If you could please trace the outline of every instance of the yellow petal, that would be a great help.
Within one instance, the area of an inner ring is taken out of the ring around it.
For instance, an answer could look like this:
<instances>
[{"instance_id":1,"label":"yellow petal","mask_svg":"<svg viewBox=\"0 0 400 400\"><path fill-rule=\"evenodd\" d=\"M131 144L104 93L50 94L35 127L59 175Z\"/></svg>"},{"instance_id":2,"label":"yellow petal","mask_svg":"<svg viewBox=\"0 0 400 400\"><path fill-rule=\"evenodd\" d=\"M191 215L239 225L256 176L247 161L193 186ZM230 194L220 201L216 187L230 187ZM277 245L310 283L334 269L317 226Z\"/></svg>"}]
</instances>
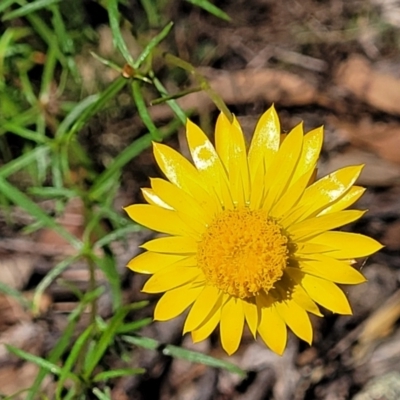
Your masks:
<instances>
[{"instance_id":1,"label":"yellow petal","mask_svg":"<svg viewBox=\"0 0 400 400\"><path fill-rule=\"evenodd\" d=\"M127 266L132 270L139 273L148 274L153 274L166 267L186 258L186 256L178 255L168 255L149 252L146 252L141 254L130 260Z\"/></svg>"},{"instance_id":2,"label":"yellow petal","mask_svg":"<svg viewBox=\"0 0 400 400\"><path fill-rule=\"evenodd\" d=\"M261 307L261 319L260 323L258 327L258 332L262 339L271 350L280 355L282 355L285 349L287 340L287 331L286 324L278 314L275 307L272 306L268 307Z\"/></svg>"},{"instance_id":3,"label":"yellow petal","mask_svg":"<svg viewBox=\"0 0 400 400\"><path fill-rule=\"evenodd\" d=\"M230 129L229 165L229 173L230 189L233 201L236 206L243 207L248 204L250 195L249 178L249 170L247 160L247 152L244 137L240 126L235 116Z\"/></svg>"},{"instance_id":4,"label":"yellow petal","mask_svg":"<svg viewBox=\"0 0 400 400\"><path fill-rule=\"evenodd\" d=\"M192 331L199 327L207 318L209 314L213 313L217 309L221 307L222 295L218 289L213 286L208 285L203 288L203 290L192 307L185 322L183 331L184 333Z\"/></svg>"},{"instance_id":5,"label":"yellow petal","mask_svg":"<svg viewBox=\"0 0 400 400\"><path fill-rule=\"evenodd\" d=\"M357 186L353 186L350 190L341 197L330 206L322 210L319 214L320 215L326 214L334 212L340 211L349 207L357 201L364 193L366 189L362 187Z\"/></svg>"},{"instance_id":6,"label":"yellow petal","mask_svg":"<svg viewBox=\"0 0 400 400\"><path fill-rule=\"evenodd\" d=\"M231 124L228 119L222 111L218 117L216 122L215 137L215 142L216 150L224 166L227 171L229 170L229 160L230 142L230 138L229 136L230 132Z\"/></svg>"},{"instance_id":7,"label":"yellow petal","mask_svg":"<svg viewBox=\"0 0 400 400\"><path fill-rule=\"evenodd\" d=\"M300 260L299 264L301 271L334 282L344 284L358 284L366 281L363 275L358 271L347 263L325 255L319 254L309 255L309 259Z\"/></svg>"},{"instance_id":8,"label":"yellow petal","mask_svg":"<svg viewBox=\"0 0 400 400\"><path fill-rule=\"evenodd\" d=\"M189 120L188 119L186 127L187 140L194 163L205 181L209 185L214 189L222 205L232 210L233 206L232 199L229 190L227 176L223 165L217 153L208 138L200 128Z\"/></svg>"},{"instance_id":9,"label":"yellow petal","mask_svg":"<svg viewBox=\"0 0 400 400\"><path fill-rule=\"evenodd\" d=\"M286 214L296 205L303 194L306 187L307 187L312 171L310 171L302 176L285 191L277 202L273 206L270 211L270 215L276 218L278 218Z\"/></svg>"},{"instance_id":10,"label":"yellow petal","mask_svg":"<svg viewBox=\"0 0 400 400\"><path fill-rule=\"evenodd\" d=\"M284 301L275 303L277 312L283 320L289 327L293 332L294 334L311 345L313 335L312 326L308 315L306 311L302 308L294 301Z\"/></svg>"},{"instance_id":11,"label":"yellow petal","mask_svg":"<svg viewBox=\"0 0 400 400\"><path fill-rule=\"evenodd\" d=\"M124 208L130 218L136 222L150 229L160 232L167 233L173 235L180 235L185 236L189 235L195 238L199 238L199 234L186 225L176 212L155 206L144 204L135 204Z\"/></svg>"},{"instance_id":12,"label":"yellow petal","mask_svg":"<svg viewBox=\"0 0 400 400\"><path fill-rule=\"evenodd\" d=\"M213 219L214 215L206 208L202 208L196 200L182 189L171 183L159 178L153 178L151 181L151 185L156 195L180 214L182 213L192 217L194 219L206 227L209 222Z\"/></svg>"},{"instance_id":13,"label":"yellow petal","mask_svg":"<svg viewBox=\"0 0 400 400\"><path fill-rule=\"evenodd\" d=\"M337 200L348 191L349 191L361 172L363 165L344 167L320 179L307 188L297 207L304 209L300 221L311 216L315 216ZM293 210L295 213L296 209Z\"/></svg>"},{"instance_id":14,"label":"yellow petal","mask_svg":"<svg viewBox=\"0 0 400 400\"><path fill-rule=\"evenodd\" d=\"M342 291L337 285L332 282L301 272L299 269L287 267L285 271L298 283L302 285L302 286L313 300L329 310L339 314L351 315L352 313L350 306L346 297Z\"/></svg>"},{"instance_id":15,"label":"yellow petal","mask_svg":"<svg viewBox=\"0 0 400 400\"><path fill-rule=\"evenodd\" d=\"M292 182L296 182L300 177L307 173L311 170L314 170L316 164L322 147L323 139L323 127L320 127L308 132L304 137L302 153L294 174Z\"/></svg>"},{"instance_id":16,"label":"yellow petal","mask_svg":"<svg viewBox=\"0 0 400 400\"><path fill-rule=\"evenodd\" d=\"M334 231L329 231L315 237L305 244L311 243L311 245L330 246L331 248L329 256L341 259L350 259L368 256L380 250L383 246L375 240L369 237L360 234Z\"/></svg>"},{"instance_id":17,"label":"yellow petal","mask_svg":"<svg viewBox=\"0 0 400 400\"><path fill-rule=\"evenodd\" d=\"M256 337L257 330L260 318L260 311L254 302L250 301L243 301L243 309L246 321L253 336Z\"/></svg>"},{"instance_id":18,"label":"yellow petal","mask_svg":"<svg viewBox=\"0 0 400 400\"><path fill-rule=\"evenodd\" d=\"M157 304L155 308L154 315L154 319L160 321L164 321L172 319L178 316L190 306L198 297L202 290L202 286L196 286L189 284L190 285L185 285L169 291L164 294L160 299Z\"/></svg>"},{"instance_id":19,"label":"yellow petal","mask_svg":"<svg viewBox=\"0 0 400 400\"><path fill-rule=\"evenodd\" d=\"M264 191L265 191L263 182L264 182L265 173L264 168L264 162L258 164L258 166L251 176L251 186L249 206L250 210L257 210L261 208L262 201L264 197Z\"/></svg>"},{"instance_id":20,"label":"yellow petal","mask_svg":"<svg viewBox=\"0 0 400 400\"><path fill-rule=\"evenodd\" d=\"M266 172L266 176L265 181L268 182L269 190L266 195L262 208L269 211L271 208L279 199L288 187L295 170L297 164L302 150L303 138L303 131L302 124L299 124L289 133L279 149L279 150L269 168Z\"/></svg>"},{"instance_id":21,"label":"yellow petal","mask_svg":"<svg viewBox=\"0 0 400 400\"><path fill-rule=\"evenodd\" d=\"M276 287L279 293L285 293L290 288L290 296L280 296L282 300L289 299L295 301L300 307L309 312L321 317L322 315L317 305L304 290L301 285L296 282L284 271L284 274L279 282L277 282Z\"/></svg>"},{"instance_id":22,"label":"yellow petal","mask_svg":"<svg viewBox=\"0 0 400 400\"><path fill-rule=\"evenodd\" d=\"M220 307L211 314L209 316L200 327L199 327L195 330L191 331L191 334L193 342L196 343L201 341L205 339L211 335L211 334L215 329L220 321L221 311Z\"/></svg>"},{"instance_id":23,"label":"yellow petal","mask_svg":"<svg viewBox=\"0 0 400 400\"><path fill-rule=\"evenodd\" d=\"M188 179L202 183L198 172L194 166L185 158L179 153L170 147L160 143L153 142L153 150L156 161L162 171L169 181L185 190L189 190L187 183Z\"/></svg>"},{"instance_id":24,"label":"yellow petal","mask_svg":"<svg viewBox=\"0 0 400 400\"><path fill-rule=\"evenodd\" d=\"M169 210L173 210L174 209L164 202L154 193L153 189L149 188L141 188L141 189L143 196L147 202L151 205L160 206L158 207L164 208Z\"/></svg>"},{"instance_id":25,"label":"yellow petal","mask_svg":"<svg viewBox=\"0 0 400 400\"><path fill-rule=\"evenodd\" d=\"M347 224L360 218L366 211L352 210L346 210L313 218L307 219L288 227L282 224L287 230L292 241L305 240L328 230L334 229Z\"/></svg>"},{"instance_id":26,"label":"yellow petal","mask_svg":"<svg viewBox=\"0 0 400 400\"><path fill-rule=\"evenodd\" d=\"M197 242L193 239L189 237L177 236L170 237L165 237L159 238L149 241L144 244L139 246L147 250L158 253L167 253L188 254L197 252Z\"/></svg>"},{"instance_id":27,"label":"yellow petal","mask_svg":"<svg viewBox=\"0 0 400 400\"><path fill-rule=\"evenodd\" d=\"M305 256L303 255L308 255L318 253L325 253L330 252L334 250L332 246L317 243L313 243L314 238L306 242L299 242L298 241L296 250L294 256L296 258L300 257L300 258Z\"/></svg>"},{"instance_id":28,"label":"yellow petal","mask_svg":"<svg viewBox=\"0 0 400 400\"><path fill-rule=\"evenodd\" d=\"M147 281L142 290L143 292L150 293L158 293L165 292L172 289L176 288L182 285L193 281L197 278L202 274L201 270L199 268L195 267L178 266L172 265L161 270L157 272Z\"/></svg>"},{"instance_id":29,"label":"yellow petal","mask_svg":"<svg viewBox=\"0 0 400 400\"><path fill-rule=\"evenodd\" d=\"M273 159L279 148L280 142L280 125L278 116L273 105L260 117L255 129L255 130L249 150L248 159L250 171L252 177L251 181L254 182L254 176L259 166L263 162L267 171Z\"/></svg>"},{"instance_id":30,"label":"yellow petal","mask_svg":"<svg viewBox=\"0 0 400 400\"><path fill-rule=\"evenodd\" d=\"M222 346L229 356L236 352L239 346L243 332L244 322L244 315L242 301L243 300L232 297L229 298L227 302L223 305L221 313L220 329L220 333Z\"/></svg>"},{"instance_id":31,"label":"yellow petal","mask_svg":"<svg viewBox=\"0 0 400 400\"><path fill-rule=\"evenodd\" d=\"M317 305L316 304L305 291L300 285L296 285L291 295L292 299L302 308L307 311L321 317L323 316L320 311Z\"/></svg>"}]
</instances>

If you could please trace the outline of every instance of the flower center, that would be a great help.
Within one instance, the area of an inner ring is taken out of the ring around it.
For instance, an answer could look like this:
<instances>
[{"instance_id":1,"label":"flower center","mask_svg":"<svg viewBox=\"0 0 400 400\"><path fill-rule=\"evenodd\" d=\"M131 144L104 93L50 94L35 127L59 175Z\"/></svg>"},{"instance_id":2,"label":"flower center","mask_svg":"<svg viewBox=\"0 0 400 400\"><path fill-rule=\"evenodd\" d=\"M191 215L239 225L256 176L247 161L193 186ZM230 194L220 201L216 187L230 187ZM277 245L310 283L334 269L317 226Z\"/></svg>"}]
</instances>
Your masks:
<instances>
[{"instance_id":1,"label":"flower center","mask_svg":"<svg viewBox=\"0 0 400 400\"><path fill-rule=\"evenodd\" d=\"M236 297L244 299L254 296L262 290L268 292L281 277L287 264L288 254L288 239L282 232L282 228L262 210L250 210L246 208L234 210L225 210L216 217L204 233L198 246L197 257L198 265L204 273L208 283L214 285L222 291Z\"/></svg>"}]
</instances>

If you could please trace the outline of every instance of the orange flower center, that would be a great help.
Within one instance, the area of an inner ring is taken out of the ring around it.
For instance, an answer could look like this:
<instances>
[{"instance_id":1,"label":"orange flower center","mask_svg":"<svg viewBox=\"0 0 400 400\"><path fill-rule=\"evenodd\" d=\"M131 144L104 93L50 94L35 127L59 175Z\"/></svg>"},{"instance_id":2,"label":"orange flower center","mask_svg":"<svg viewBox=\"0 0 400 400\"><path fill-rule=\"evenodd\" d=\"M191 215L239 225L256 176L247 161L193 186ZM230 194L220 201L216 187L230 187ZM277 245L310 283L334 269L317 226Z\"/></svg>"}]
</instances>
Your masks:
<instances>
[{"instance_id":1,"label":"orange flower center","mask_svg":"<svg viewBox=\"0 0 400 400\"><path fill-rule=\"evenodd\" d=\"M287 264L288 254L288 239L282 232L282 228L262 210L250 210L246 208L224 211L217 216L204 233L201 241L198 246L197 257L198 265L204 273L208 283L233 296L243 299L253 297L262 290L268 292L281 277Z\"/></svg>"}]
</instances>

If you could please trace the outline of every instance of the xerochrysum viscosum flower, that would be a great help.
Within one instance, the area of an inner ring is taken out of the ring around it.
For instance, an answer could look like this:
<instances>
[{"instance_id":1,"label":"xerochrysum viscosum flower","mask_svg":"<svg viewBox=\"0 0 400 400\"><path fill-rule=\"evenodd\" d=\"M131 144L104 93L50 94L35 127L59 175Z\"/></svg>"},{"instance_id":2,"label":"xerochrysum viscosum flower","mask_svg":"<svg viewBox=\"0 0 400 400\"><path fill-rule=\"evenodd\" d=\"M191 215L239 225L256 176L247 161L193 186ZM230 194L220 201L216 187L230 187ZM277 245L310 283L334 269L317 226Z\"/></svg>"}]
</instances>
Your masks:
<instances>
[{"instance_id":1,"label":"xerochrysum viscosum flower","mask_svg":"<svg viewBox=\"0 0 400 400\"><path fill-rule=\"evenodd\" d=\"M147 251L131 260L128 266L134 271L152 275L143 288L147 293L164 293L155 309L155 320L167 320L177 316L190 307L184 326L184 332L190 332L195 343L207 338L219 324L222 345L229 355L238 349L245 322L255 338L258 334L273 351L282 354L286 345L288 327L299 337L310 344L312 340L312 328L308 313L321 315L317 303L338 314L351 314L351 309L345 295L336 284L358 284L366 280L352 265L355 258L370 255L382 247L377 241L363 235L332 230L359 219L365 212L356 210L345 210L361 196L365 189L354 184L363 166L352 166L341 169L315 181L316 167L323 140L323 128L317 128L304 135L301 123L286 135L281 135L279 121L273 106L258 121L251 143L247 149L241 128L235 117L232 124L222 113L217 120L214 147L202 130L190 121L187 122L187 139L194 165L170 147L154 143L154 154L158 164L168 180L151 179L151 187L142 190L148 204L129 205L125 210L133 220L151 229L169 235L146 242L142 247Z\"/></svg>"}]
</instances>

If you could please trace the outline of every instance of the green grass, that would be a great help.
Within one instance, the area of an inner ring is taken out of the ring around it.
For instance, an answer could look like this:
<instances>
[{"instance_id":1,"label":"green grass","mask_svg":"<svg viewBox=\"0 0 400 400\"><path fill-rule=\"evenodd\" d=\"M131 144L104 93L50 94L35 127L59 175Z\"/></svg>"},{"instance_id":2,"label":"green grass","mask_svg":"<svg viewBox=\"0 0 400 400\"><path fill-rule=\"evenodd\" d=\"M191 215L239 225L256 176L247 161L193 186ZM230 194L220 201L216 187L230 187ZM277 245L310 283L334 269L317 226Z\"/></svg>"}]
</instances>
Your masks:
<instances>
[{"instance_id":1,"label":"green grass","mask_svg":"<svg viewBox=\"0 0 400 400\"><path fill-rule=\"evenodd\" d=\"M75 309L68 317L68 326L48 354L41 357L8 345L8 351L29 362L39 366L40 370L32 386L21 389L27 400L46 398L41 391L41 384L48 374L57 376L55 399L86 399L89 392L99 399L110 399L109 380L120 377L145 373L141 367L132 367L136 349L141 347L154 352L159 345L155 340L140 336L140 328L152 323L150 318L131 319L132 312L144 307L146 303L124 304L120 279L116 266L116 257L110 249L110 244L140 230L139 226L134 224L112 206L121 184L120 178L125 167L154 141L160 141L176 132L185 122L187 116L174 100L187 92L168 93L152 64L156 57L160 63L161 45L168 48L173 22L164 20L163 6L165 1L142 1L142 7L147 20L140 28L145 37L152 35L137 57L132 56L121 29L131 24L122 13L118 0L99 1L108 16L115 53L110 59L96 55L98 33L85 20L79 1L71 0L77 12L72 16L66 12L62 0L3 0L0 5L0 16L3 28L0 37L0 160L0 202L3 214L17 205L35 221L24 229L28 233L43 228L51 229L71 245L76 253L59 261L36 287L32 301L28 301L19 291L1 284L0 291L15 298L35 316L40 314L39 305L42 295L55 280L74 262L84 262L90 275L89 289L85 294L72 287L79 300ZM137 138L112 159L102 172L95 168L90 149L81 144L80 135L95 116L117 109L120 95L129 96L131 107L136 110L148 132ZM78 55L83 55L92 62L114 72L115 78L112 82L98 81L94 92L84 89L84 81L77 60ZM62 214L69 201L78 197L84 206L83 234L78 239L54 218ZM243 374L239 369L231 364L168 344L163 350L164 354ZM149 94L172 109L174 117L160 129L149 114ZM105 321L97 313L99 298L106 286L110 289L114 314ZM116 349L117 345L124 348L124 366L111 370L104 367L103 359L105 354ZM207 0L189 0L193 7L198 6L220 18L230 20L227 15ZM196 75L200 83L199 90L206 90L221 110L225 107L218 95L212 92L200 75ZM170 57L175 65L190 74L196 74L194 67L176 57ZM90 310L90 321L82 332L77 331L78 322L86 309ZM50 215L39 205L45 200L54 202L56 215ZM101 269L108 284L100 287L96 279L96 269ZM102 220L107 220L112 231L102 227ZM85 174L73 174L77 167L85 170ZM18 184L20 176L24 177L24 187Z\"/></svg>"}]
</instances>

